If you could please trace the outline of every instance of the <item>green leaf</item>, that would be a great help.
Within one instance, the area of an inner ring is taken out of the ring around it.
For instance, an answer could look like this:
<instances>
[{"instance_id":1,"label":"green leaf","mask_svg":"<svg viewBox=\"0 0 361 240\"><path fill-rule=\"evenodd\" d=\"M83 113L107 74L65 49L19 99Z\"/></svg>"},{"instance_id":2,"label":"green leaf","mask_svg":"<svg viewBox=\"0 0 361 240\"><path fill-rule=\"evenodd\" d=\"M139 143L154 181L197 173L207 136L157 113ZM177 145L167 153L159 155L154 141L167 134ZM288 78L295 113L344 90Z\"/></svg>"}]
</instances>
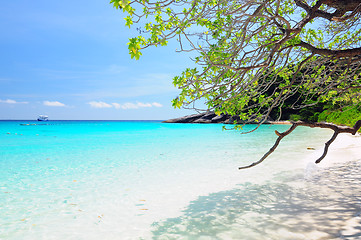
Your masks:
<instances>
[{"instance_id":1,"label":"green leaf","mask_svg":"<svg viewBox=\"0 0 361 240\"><path fill-rule=\"evenodd\" d=\"M126 16L128 17L124 18L126 22L125 25L129 27L130 29L130 27L133 23L132 18L130 16Z\"/></svg>"}]
</instances>

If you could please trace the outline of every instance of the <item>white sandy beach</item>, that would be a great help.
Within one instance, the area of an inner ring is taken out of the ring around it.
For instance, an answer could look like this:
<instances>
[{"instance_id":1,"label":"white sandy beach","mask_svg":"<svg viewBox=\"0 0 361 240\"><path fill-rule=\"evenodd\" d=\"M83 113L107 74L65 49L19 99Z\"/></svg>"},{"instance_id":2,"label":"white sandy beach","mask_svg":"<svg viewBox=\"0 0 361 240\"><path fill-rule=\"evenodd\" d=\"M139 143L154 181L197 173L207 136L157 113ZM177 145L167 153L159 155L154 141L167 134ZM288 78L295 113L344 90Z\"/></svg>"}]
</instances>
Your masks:
<instances>
[{"instance_id":1,"label":"white sandy beach","mask_svg":"<svg viewBox=\"0 0 361 240\"><path fill-rule=\"evenodd\" d=\"M340 134L335 141L331 144L327 155L319 164L315 164L312 166L308 165L309 169L313 169L319 172L323 172L325 179L328 174L332 175L334 170L342 172L345 174L350 174L347 176L343 176L339 174L340 180L335 182L329 182L328 178L325 183L321 180L320 184L324 184L322 188L323 192L319 195L323 195L330 199L330 203L320 206L321 211L329 211L328 216L332 221L334 225L338 227L339 237L337 238L331 238L326 232L320 231L316 231L305 233L302 237L294 239L343 239L354 240L361 239L361 232L360 228L361 220L361 205L360 198L357 202L358 193L360 189L358 188L360 180L357 170L345 171L344 173L341 169L348 169L348 167L353 165L361 160L361 134L359 133L353 135L346 133L348 134ZM323 149L318 149L310 156L316 159L322 155ZM352 214L349 213L348 204L358 210ZM316 225L319 223L313 219L316 218L311 218L307 221ZM338 199L338 201L333 201L333 199Z\"/></svg>"},{"instance_id":2,"label":"white sandy beach","mask_svg":"<svg viewBox=\"0 0 361 240\"><path fill-rule=\"evenodd\" d=\"M327 156L318 164L321 167L329 167L336 163L342 163L346 162L351 161L361 160L361 134L359 133L353 135L346 133L341 133L336 139L330 146ZM316 158L322 155L323 149L319 149L314 153Z\"/></svg>"}]
</instances>

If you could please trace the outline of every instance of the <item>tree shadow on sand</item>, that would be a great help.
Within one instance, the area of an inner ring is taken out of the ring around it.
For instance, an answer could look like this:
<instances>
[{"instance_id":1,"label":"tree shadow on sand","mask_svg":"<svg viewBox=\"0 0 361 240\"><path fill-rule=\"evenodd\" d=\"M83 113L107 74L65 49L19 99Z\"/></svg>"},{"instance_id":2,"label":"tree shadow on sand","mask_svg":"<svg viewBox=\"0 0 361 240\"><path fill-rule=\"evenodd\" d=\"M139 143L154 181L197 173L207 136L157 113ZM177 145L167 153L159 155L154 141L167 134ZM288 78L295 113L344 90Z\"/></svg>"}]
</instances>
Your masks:
<instances>
[{"instance_id":1,"label":"tree shadow on sand","mask_svg":"<svg viewBox=\"0 0 361 240\"><path fill-rule=\"evenodd\" d=\"M352 162L326 169L319 170L307 179L301 174L283 172L274 177L271 181L262 184L246 183L242 184L236 189L211 194L207 196L202 196L188 206L181 216L154 223L153 239L258 239L347 239L352 240L361 239L361 161Z\"/></svg>"}]
</instances>

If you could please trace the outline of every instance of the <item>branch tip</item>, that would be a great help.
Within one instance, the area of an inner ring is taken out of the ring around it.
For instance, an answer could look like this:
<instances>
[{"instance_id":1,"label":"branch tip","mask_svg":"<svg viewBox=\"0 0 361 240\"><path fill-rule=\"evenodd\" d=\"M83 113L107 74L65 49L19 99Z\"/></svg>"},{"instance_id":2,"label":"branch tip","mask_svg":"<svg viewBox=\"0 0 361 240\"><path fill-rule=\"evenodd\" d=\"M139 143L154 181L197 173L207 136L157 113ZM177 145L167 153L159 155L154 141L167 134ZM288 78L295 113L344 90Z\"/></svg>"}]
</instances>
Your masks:
<instances>
[{"instance_id":1,"label":"branch tip","mask_svg":"<svg viewBox=\"0 0 361 240\"><path fill-rule=\"evenodd\" d=\"M352 135L355 135L358 130L360 129L361 125L361 120L358 120L353 127L354 131L353 130Z\"/></svg>"},{"instance_id":2,"label":"branch tip","mask_svg":"<svg viewBox=\"0 0 361 240\"><path fill-rule=\"evenodd\" d=\"M260 160L249 165L241 167L238 168L240 169L244 169L253 167L259 164L265 160L272 152L274 152L277 147L282 139L289 134L298 126L305 126L313 128L314 127L331 129L335 132L332 136L325 144L324 150L322 156L318 158L315 162L317 164L321 162L325 157L327 154L329 147L334 141L337 137L339 133L350 133L353 135L355 135L357 131L361 128L361 120L358 120L352 128L350 127L346 127L340 126L333 124L327 123L311 122L307 122L303 121L293 122L291 127L287 130L285 132L281 133L276 130L275 129L275 133L278 137L273 146Z\"/></svg>"}]
</instances>

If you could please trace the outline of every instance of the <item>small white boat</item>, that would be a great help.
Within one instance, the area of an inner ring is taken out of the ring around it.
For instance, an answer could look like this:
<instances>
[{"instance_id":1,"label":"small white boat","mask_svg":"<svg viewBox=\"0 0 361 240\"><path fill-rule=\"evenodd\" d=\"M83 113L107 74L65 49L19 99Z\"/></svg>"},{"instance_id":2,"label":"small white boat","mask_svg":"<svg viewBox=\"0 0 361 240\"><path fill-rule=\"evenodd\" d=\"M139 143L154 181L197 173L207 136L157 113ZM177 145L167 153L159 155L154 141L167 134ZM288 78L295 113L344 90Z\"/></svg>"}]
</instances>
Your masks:
<instances>
[{"instance_id":1,"label":"small white boat","mask_svg":"<svg viewBox=\"0 0 361 240\"><path fill-rule=\"evenodd\" d=\"M44 115L39 115L38 119L36 120L41 121L48 121L48 116Z\"/></svg>"}]
</instances>

